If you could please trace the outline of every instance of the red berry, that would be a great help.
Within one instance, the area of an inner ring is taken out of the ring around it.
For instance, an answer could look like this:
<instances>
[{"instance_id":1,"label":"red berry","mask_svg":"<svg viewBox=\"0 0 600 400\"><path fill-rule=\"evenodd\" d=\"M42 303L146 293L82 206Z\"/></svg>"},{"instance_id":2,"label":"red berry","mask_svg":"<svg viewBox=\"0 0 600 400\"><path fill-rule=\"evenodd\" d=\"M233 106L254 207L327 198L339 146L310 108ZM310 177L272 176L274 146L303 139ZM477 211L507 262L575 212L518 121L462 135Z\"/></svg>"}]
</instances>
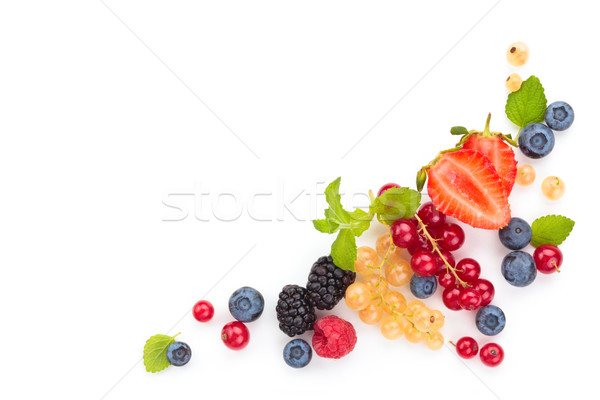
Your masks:
<instances>
[{"instance_id":1,"label":"red berry","mask_svg":"<svg viewBox=\"0 0 600 400\"><path fill-rule=\"evenodd\" d=\"M419 275L423 277L429 277L435 275L437 269L437 265L433 253L424 249L420 249L415 252L411 259L411 267L414 272Z\"/></svg>"},{"instance_id":2,"label":"red berry","mask_svg":"<svg viewBox=\"0 0 600 400\"><path fill-rule=\"evenodd\" d=\"M466 258L459 261L456 266L457 274L459 278L466 282L470 283L476 281L479 277L481 272L481 268L479 263L475 260L471 258Z\"/></svg>"},{"instance_id":3,"label":"red berry","mask_svg":"<svg viewBox=\"0 0 600 400\"><path fill-rule=\"evenodd\" d=\"M446 216L442 213L438 211L435 207L432 202L427 202L422 205L419 209L417 214L428 228L433 227L438 227L443 225L446 220Z\"/></svg>"},{"instance_id":4,"label":"red berry","mask_svg":"<svg viewBox=\"0 0 600 400\"><path fill-rule=\"evenodd\" d=\"M407 248L411 245L418 240L417 227L408 219L400 219L392 223L391 227L392 238L395 245L400 248Z\"/></svg>"},{"instance_id":5,"label":"red berry","mask_svg":"<svg viewBox=\"0 0 600 400\"><path fill-rule=\"evenodd\" d=\"M429 251L433 251L433 247L430 241L420 235L419 235L416 241L411 244L407 249L410 255L414 255L417 250L422 249Z\"/></svg>"},{"instance_id":6,"label":"red berry","mask_svg":"<svg viewBox=\"0 0 600 400\"><path fill-rule=\"evenodd\" d=\"M470 311L474 310L480 307L482 301L481 296L477 290L472 288L466 288L461 291L458 302L461 308Z\"/></svg>"},{"instance_id":7,"label":"red berry","mask_svg":"<svg viewBox=\"0 0 600 400\"><path fill-rule=\"evenodd\" d=\"M460 288L454 287L449 287L444 290L442 297L444 303L448 309L456 311L461 309L461 308L458 302L461 292Z\"/></svg>"},{"instance_id":8,"label":"red berry","mask_svg":"<svg viewBox=\"0 0 600 400\"><path fill-rule=\"evenodd\" d=\"M442 258L438 253L439 252L434 252L434 256L436 261L437 269L436 274L439 275L444 273L447 271L447 267ZM448 251L444 249L440 249L440 251L445 260L450 264L450 266L454 267L456 263L453 254Z\"/></svg>"},{"instance_id":9,"label":"red berry","mask_svg":"<svg viewBox=\"0 0 600 400\"><path fill-rule=\"evenodd\" d=\"M250 337L249 331L245 324L239 321L234 321L225 325L222 330L221 335L222 340L225 345L229 348L233 350L240 350L244 348L248 345Z\"/></svg>"},{"instance_id":10,"label":"red berry","mask_svg":"<svg viewBox=\"0 0 600 400\"><path fill-rule=\"evenodd\" d=\"M461 357L465 359L470 359L476 356L479 350L478 344L477 344L476 340L471 337L463 337L458 340L456 344L456 348L457 354Z\"/></svg>"},{"instance_id":11,"label":"red berry","mask_svg":"<svg viewBox=\"0 0 600 400\"><path fill-rule=\"evenodd\" d=\"M338 359L350 353L354 348L357 341L356 333L351 323L333 315L319 319L314 325L314 334L312 340L312 346L317 355L321 357Z\"/></svg>"},{"instance_id":12,"label":"red berry","mask_svg":"<svg viewBox=\"0 0 600 400\"><path fill-rule=\"evenodd\" d=\"M462 228L456 224L451 223L443 225L439 228L438 238L439 236L438 244L443 248L449 251L456 251L463 245L465 238L464 232Z\"/></svg>"},{"instance_id":13,"label":"red berry","mask_svg":"<svg viewBox=\"0 0 600 400\"><path fill-rule=\"evenodd\" d=\"M472 283L472 287L480 293L482 300L480 306L481 307L485 306L491 303L494 297L495 293L495 289L492 283L485 279L478 279Z\"/></svg>"},{"instance_id":14,"label":"red berry","mask_svg":"<svg viewBox=\"0 0 600 400\"><path fill-rule=\"evenodd\" d=\"M377 197L381 196L381 194L382 194L389 189L394 188L400 188L400 185L399 185L395 183L387 183L380 188L377 194Z\"/></svg>"},{"instance_id":15,"label":"red berry","mask_svg":"<svg viewBox=\"0 0 600 400\"><path fill-rule=\"evenodd\" d=\"M549 244L545 244L536 248L533 255L537 270L545 274L550 274L556 272L560 272L559 268L562 265L563 257L561 250L557 247L553 245Z\"/></svg>"},{"instance_id":16,"label":"red berry","mask_svg":"<svg viewBox=\"0 0 600 400\"><path fill-rule=\"evenodd\" d=\"M210 301L202 300L197 302L194 306L192 310L194 318L200 322L207 322L211 320L214 315L214 308Z\"/></svg>"},{"instance_id":17,"label":"red berry","mask_svg":"<svg viewBox=\"0 0 600 400\"><path fill-rule=\"evenodd\" d=\"M455 276L452 273L448 272L443 273L443 274L438 276L438 281L439 285L445 288L456 287L457 284Z\"/></svg>"},{"instance_id":18,"label":"red berry","mask_svg":"<svg viewBox=\"0 0 600 400\"><path fill-rule=\"evenodd\" d=\"M480 358L484 365L491 367L495 367L499 365L503 361L504 357L504 353L503 348L499 345L495 343L488 343L481 348L480 354Z\"/></svg>"}]
</instances>

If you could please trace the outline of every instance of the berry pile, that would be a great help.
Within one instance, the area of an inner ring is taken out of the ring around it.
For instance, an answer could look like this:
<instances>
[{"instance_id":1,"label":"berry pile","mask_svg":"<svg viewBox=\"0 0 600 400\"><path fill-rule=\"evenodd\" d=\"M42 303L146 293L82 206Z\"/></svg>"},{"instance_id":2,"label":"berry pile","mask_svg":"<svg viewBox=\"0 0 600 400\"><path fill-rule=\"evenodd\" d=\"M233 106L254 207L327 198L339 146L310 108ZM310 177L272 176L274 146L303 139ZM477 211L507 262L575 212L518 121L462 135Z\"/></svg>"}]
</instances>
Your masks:
<instances>
[{"instance_id":1,"label":"berry pile","mask_svg":"<svg viewBox=\"0 0 600 400\"><path fill-rule=\"evenodd\" d=\"M468 359L472 359L479 353L481 362L485 365L491 367L495 367L501 364L504 358L504 351L502 347L495 343L489 343L484 345L480 350L477 341L471 337L466 336L459 339L456 344L449 342L454 345L457 353L461 358Z\"/></svg>"}]
</instances>

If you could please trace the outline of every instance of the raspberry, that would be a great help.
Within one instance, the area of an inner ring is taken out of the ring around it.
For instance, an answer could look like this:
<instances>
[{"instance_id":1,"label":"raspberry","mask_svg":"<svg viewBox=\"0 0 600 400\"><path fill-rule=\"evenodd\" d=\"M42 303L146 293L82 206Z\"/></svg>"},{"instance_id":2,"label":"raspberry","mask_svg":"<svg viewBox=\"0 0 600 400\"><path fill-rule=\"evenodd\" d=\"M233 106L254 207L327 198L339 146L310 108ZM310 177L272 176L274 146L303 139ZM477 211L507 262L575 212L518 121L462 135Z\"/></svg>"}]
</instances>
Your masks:
<instances>
[{"instance_id":1,"label":"raspberry","mask_svg":"<svg viewBox=\"0 0 600 400\"><path fill-rule=\"evenodd\" d=\"M314 334L312 340L312 346L317 355L321 357L338 359L350 353L354 348L357 341L356 333L352 324L336 316L331 315L320 319L314 324Z\"/></svg>"}]
</instances>

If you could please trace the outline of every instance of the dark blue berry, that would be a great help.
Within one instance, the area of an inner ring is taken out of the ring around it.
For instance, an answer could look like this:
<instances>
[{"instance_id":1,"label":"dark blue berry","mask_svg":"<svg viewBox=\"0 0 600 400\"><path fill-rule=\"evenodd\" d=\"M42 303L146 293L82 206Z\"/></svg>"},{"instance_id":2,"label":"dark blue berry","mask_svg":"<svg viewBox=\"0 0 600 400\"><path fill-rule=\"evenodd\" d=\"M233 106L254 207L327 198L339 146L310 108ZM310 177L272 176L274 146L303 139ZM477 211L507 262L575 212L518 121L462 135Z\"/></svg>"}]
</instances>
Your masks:
<instances>
[{"instance_id":1,"label":"dark blue berry","mask_svg":"<svg viewBox=\"0 0 600 400\"><path fill-rule=\"evenodd\" d=\"M264 309L264 299L261 293L255 289L250 287L243 287L236 290L231 296L229 300L229 309L233 317L239 321L244 322L250 322L254 321L260 317Z\"/></svg>"},{"instance_id":2,"label":"dark blue berry","mask_svg":"<svg viewBox=\"0 0 600 400\"><path fill-rule=\"evenodd\" d=\"M506 319L504 313L499 307L492 305L488 305L480 308L478 311L475 319L477 327L482 334L490 336L496 335L502 331L506 324Z\"/></svg>"},{"instance_id":3,"label":"dark blue berry","mask_svg":"<svg viewBox=\"0 0 600 400\"><path fill-rule=\"evenodd\" d=\"M424 277L414 274L411 279L410 284L410 289L413 295L418 298L422 299L427 298L433 295L437 288L437 281L436 276Z\"/></svg>"},{"instance_id":4,"label":"dark blue berry","mask_svg":"<svg viewBox=\"0 0 600 400\"><path fill-rule=\"evenodd\" d=\"M188 363L191 357L191 349L186 343L182 342L175 342L168 346L167 351L167 358L170 363L175 366L182 366Z\"/></svg>"},{"instance_id":5,"label":"dark blue berry","mask_svg":"<svg viewBox=\"0 0 600 400\"><path fill-rule=\"evenodd\" d=\"M572 108L568 103L562 101L558 101L549 105L546 110L545 115L545 120L547 125L552 129L558 131L562 131L568 129L572 124L574 120L574 112Z\"/></svg>"},{"instance_id":6,"label":"dark blue berry","mask_svg":"<svg viewBox=\"0 0 600 400\"><path fill-rule=\"evenodd\" d=\"M283 351L283 356L284 360L290 367L297 368L302 368L309 364L312 358L312 348L305 340L301 339L294 339L287 343Z\"/></svg>"},{"instance_id":7,"label":"dark blue berry","mask_svg":"<svg viewBox=\"0 0 600 400\"><path fill-rule=\"evenodd\" d=\"M536 279L537 271L533 257L529 254L523 251L513 251L504 257L501 268L502 274L507 281L507 282L516 287L524 287L529 285Z\"/></svg>"},{"instance_id":8,"label":"dark blue berry","mask_svg":"<svg viewBox=\"0 0 600 400\"><path fill-rule=\"evenodd\" d=\"M548 155L553 149L555 141L553 131L545 125L540 123L533 123L524 127L520 133L518 139L519 147L524 155L530 158L538 159Z\"/></svg>"},{"instance_id":9,"label":"dark blue berry","mask_svg":"<svg viewBox=\"0 0 600 400\"><path fill-rule=\"evenodd\" d=\"M514 217L510 219L510 220L507 226L499 230L499 237L502 244L509 249L514 250L518 250L523 248L529 244L532 237L532 231L530 225L524 220L520 218Z\"/></svg>"}]
</instances>

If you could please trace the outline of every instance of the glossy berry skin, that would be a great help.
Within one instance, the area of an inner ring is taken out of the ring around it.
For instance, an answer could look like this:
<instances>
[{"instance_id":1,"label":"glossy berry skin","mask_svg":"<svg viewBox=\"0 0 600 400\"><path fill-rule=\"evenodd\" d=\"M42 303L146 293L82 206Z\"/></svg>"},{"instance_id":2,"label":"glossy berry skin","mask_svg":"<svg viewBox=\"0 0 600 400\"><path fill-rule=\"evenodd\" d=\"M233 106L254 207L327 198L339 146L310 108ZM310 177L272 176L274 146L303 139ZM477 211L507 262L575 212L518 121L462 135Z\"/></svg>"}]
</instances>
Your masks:
<instances>
[{"instance_id":1,"label":"glossy berry skin","mask_svg":"<svg viewBox=\"0 0 600 400\"><path fill-rule=\"evenodd\" d=\"M414 255L417 251L421 249L429 251L433 251L433 246L429 240L419 235L416 241L410 245L407 249L410 255Z\"/></svg>"},{"instance_id":2,"label":"glossy berry skin","mask_svg":"<svg viewBox=\"0 0 600 400\"><path fill-rule=\"evenodd\" d=\"M450 272L444 272L443 274L439 275L438 276L438 281L439 285L445 288L455 287L457 286L457 282L455 276Z\"/></svg>"},{"instance_id":3,"label":"glossy berry skin","mask_svg":"<svg viewBox=\"0 0 600 400\"><path fill-rule=\"evenodd\" d=\"M479 278L481 272L481 268L479 263L475 260L471 258L466 258L459 261L456 265L456 271L459 278L466 282L471 283L475 281Z\"/></svg>"},{"instance_id":4,"label":"glossy berry skin","mask_svg":"<svg viewBox=\"0 0 600 400\"><path fill-rule=\"evenodd\" d=\"M424 277L430 277L436 274L437 268L437 264L434 256L432 252L426 250L420 249L422 250L417 250L411 259L411 267L414 272Z\"/></svg>"},{"instance_id":5,"label":"glossy berry skin","mask_svg":"<svg viewBox=\"0 0 600 400\"><path fill-rule=\"evenodd\" d=\"M436 210L433 202L426 202L418 210L417 214L428 228L433 227L439 227L445 224L446 220L446 216L442 213Z\"/></svg>"},{"instance_id":6,"label":"glossy berry skin","mask_svg":"<svg viewBox=\"0 0 600 400\"><path fill-rule=\"evenodd\" d=\"M461 292L458 302L460 307L465 310L471 311L476 309L480 307L481 303L481 297L480 293L476 290L472 288L464 288Z\"/></svg>"},{"instance_id":7,"label":"glossy berry skin","mask_svg":"<svg viewBox=\"0 0 600 400\"><path fill-rule=\"evenodd\" d=\"M472 287L480 293L482 299L480 307L486 306L491 303L494 297L495 293L495 289L492 283L485 279L478 279L472 283Z\"/></svg>"},{"instance_id":8,"label":"glossy berry skin","mask_svg":"<svg viewBox=\"0 0 600 400\"><path fill-rule=\"evenodd\" d=\"M434 294L437 289L437 280L435 276L423 277L416 274L412 276L410 283L410 289L413 295L418 298L423 299L430 297Z\"/></svg>"},{"instance_id":9,"label":"glossy berry skin","mask_svg":"<svg viewBox=\"0 0 600 400\"><path fill-rule=\"evenodd\" d=\"M520 66L524 65L527 61L529 57L529 48L525 43L521 42L516 42L511 44L507 50L506 55L508 61L511 65L516 66Z\"/></svg>"},{"instance_id":10,"label":"glossy berry skin","mask_svg":"<svg viewBox=\"0 0 600 400\"><path fill-rule=\"evenodd\" d=\"M447 267L444 261L438 252L433 252L437 267L436 274L440 275L446 272ZM440 252L445 260L446 260L451 267L455 267L456 263L454 256L448 251L444 249L440 249Z\"/></svg>"},{"instance_id":11,"label":"glossy berry skin","mask_svg":"<svg viewBox=\"0 0 600 400\"><path fill-rule=\"evenodd\" d=\"M505 85L508 90L512 92L519 90L522 84L522 79L519 74L515 73L512 73L506 80Z\"/></svg>"},{"instance_id":12,"label":"glossy berry skin","mask_svg":"<svg viewBox=\"0 0 600 400\"><path fill-rule=\"evenodd\" d=\"M241 350L247 346L249 342L250 336L249 331L245 324L239 321L234 321L225 325L222 330L221 334L221 338L223 342L226 346L232 350Z\"/></svg>"},{"instance_id":13,"label":"glossy berry skin","mask_svg":"<svg viewBox=\"0 0 600 400\"><path fill-rule=\"evenodd\" d=\"M441 228L440 226L438 235L439 239L437 243L443 248L449 251L455 251L459 249L463 244L465 240L464 230L459 225L452 223L443 225Z\"/></svg>"},{"instance_id":14,"label":"glossy berry skin","mask_svg":"<svg viewBox=\"0 0 600 400\"><path fill-rule=\"evenodd\" d=\"M239 321L244 322L250 322L254 321L260 317L264 309L264 299L261 293L255 289L250 287L243 287L236 290L229 298L229 309L233 317Z\"/></svg>"},{"instance_id":15,"label":"glossy berry skin","mask_svg":"<svg viewBox=\"0 0 600 400\"><path fill-rule=\"evenodd\" d=\"M533 257L529 254L523 251L518 250L511 252L505 256L502 262L501 270L502 274L508 283L517 287L524 287L529 285L536 279L537 271Z\"/></svg>"},{"instance_id":16,"label":"glossy berry skin","mask_svg":"<svg viewBox=\"0 0 600 400\"><path fill-rule=\"evenodd\" d=\"M517 217L512 217L507 226L498 231L501 243L510 250L518 250L527 246L532 238L532 231L530 225L524 220Z\"/></svg>"},{"instance_id":17,"label":"glossy berry skin","mask_svg":"<svg viewBox=\"0 0 600 400\"><path fill-rule=\"evenodd\" d=\"M389 189L394 188L400 188L401 186L395 183L387 183L380 188L377 194L377 197L381 196L381 194L382 194Z\"/></svg>"},{"instance_id":18,"label":"glossy berry skin","mask_svg":"<svg viewBox=\"0 0 600 400\"><path fill-rule=\"evenodd\" d=\"M305 340L301 339L294 339L287 343L283 351L283 357L286 364L293 368L302 368L309 364L312 358L312 348Z\"/></svg>"},{"instance_id":19,"label":"glossy berry skin","mask_svg":"<svg viewBox=\"0 0 600 400\"><path fill-rule=\"evenodd\" d=\"M545 119L547 126L556 131L562 131L568 129L572 124L574 120L574 112L572 108L568 103L562 101L558 101L549 105L546 110L545 115Z\"/></svg>"},{"instance_id":20,"label":"glossy berry skin","mask_svg":"<svg viewBox=\"0 0 600 400\"><path fill-rule=\"evenodd\" d=\"M499 345L495 343L488 343L481 348L480 354L480 358L483 364L489 367L495 367L501 364L504 358L504 352L503 348Z\"/></svg>"},{"instance_id":21,"label":"glossy berry skin","mask_svg":"<svg viewBox=\"0 0 600 400\"><path fill-rule=\"evenodd\" d=\"M547 156L553 149L555 142L554 134L550 128L543 124L539 123L531 123L523 128L518 138L519 149L521 150L524 155L530 158L537 159Z\"/></svg>"},{"instance_id":22,"label":"glossy berry skin","mask_svg":"<svg viewBox=\"0 0 600 400\"><path fill-rule=\"evenodd\" d=\"M559 271L560 266L562 265L563 257L561 250L556 246L549 244L545 244L536 248L533 255L534 260L537 270L542 273L546 274L550 274Z\"/></svg>"},{"instance_id":23,"label":"glossy berry skin","mask_svg":"<svg viewBox=\"0 0 600 400\"><path fill-rule=\"evenodd\" d=\"M461 358L468 359L474 358L478 354L479 348L478 344L477 344L476 340L471 337L462 337L457 341L456 345L456 349L457 353Z\"/></svg>"},{"instance_id":24,"label":"glossy berry skin","mask_svg":"<svg viewBox=\"0 0 600 400\"><path fill-rule=\"evenodd\" d=\"M461 308L458 302L461 292L460 288L454 287L449 287L444 290L442 297L444 303L448 309L456 311L461 310Z\"/></svg>"},{"instance_id":25,"label":"glossy berry skin","mask_svg":"<svg viewBox=\"0 0 600 400\"><path fill-rule=\"evenodd\" d=\"M400 219L391 224L391 228L390 226L393 241L396 246L400 248L407 248L418 240L417 228L411 220L407 219Z\"/></svg>"},{"instance_id":26,"label":"glossy berry skin","mask_svg":"<svg viewBox=\"0 0 600 400\"><path fill-rule=\"evenodd\" d=\"M213 318L214 314L214 309L213 305L209 302L205 300L202 300L197 302L194 306L192 311L194 318L200 322L208 322Z\"/></svg>"},{"instance_id":27,"label":"glossy berry skin","mask_svg":"<svg viewBox=\"0 0 600 400\"><path fill-rule=\"evenodd\" d=\"M506 320L505 315L499 307L492 305L488 305L480 308L478 311L475 319L477 327L482 334L489 336L497 335L503 330L506 324Z\"/></svg>"},{"instance_id":28,"label":"glossy berry skin","mask_svg":"<svg viewBox=\"0 0 600 400\"><path fill-rule=\"evenodd\" d=\"M172 365L177 366L182 366L188 363L191 358L191 349L186 343L182 342L174 342L168 346L166 355L168 360Z\"/></svg>"},{"instance_id":29,"label":"glossy berry skin","mask_svg":"<svg viewBox=\"0 0 600 400\"><path fill-rule=\"evenodd\" d=\"M565 184L563 180L556 176L548 176L542 181L542 185L541 189L544 196L551 200L557 200L563 196L566 190Z\"/></svg>"},{"instance_id":30,"label":"glossy berry skin","mask_svg":"<svg viewBox=\"0 0 600 400\"><path fill-rule=\"evenodd\" d=\"M515 181L518 185L525 186L531 185L535 181L536 173L532 165L525 164L521 165L517 168L517 173Z\"/></svg>"}]
</instances>

